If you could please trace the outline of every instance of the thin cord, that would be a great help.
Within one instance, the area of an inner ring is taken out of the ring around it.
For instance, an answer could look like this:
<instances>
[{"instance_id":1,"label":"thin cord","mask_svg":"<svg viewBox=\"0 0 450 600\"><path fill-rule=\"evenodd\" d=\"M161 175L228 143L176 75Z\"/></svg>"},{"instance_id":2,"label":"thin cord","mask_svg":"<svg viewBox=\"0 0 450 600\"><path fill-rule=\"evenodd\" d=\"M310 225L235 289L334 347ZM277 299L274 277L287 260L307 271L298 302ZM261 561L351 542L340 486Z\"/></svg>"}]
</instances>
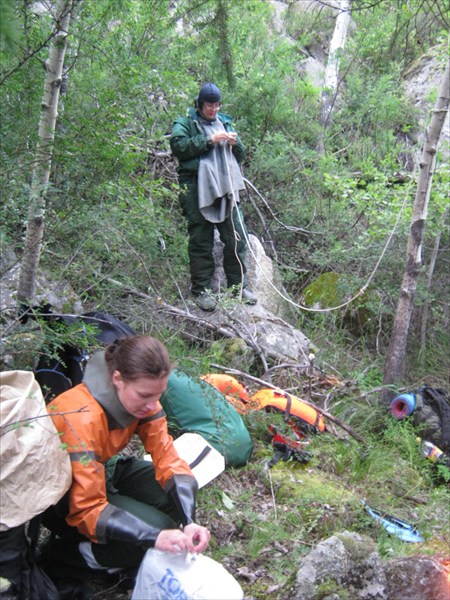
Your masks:
<instances>
[{"instance_id":1,"label":"thin cord","mask_svg":"<svg viewBox=\"0 0 450 600\"><path fill-rule=\"evenodd\" d=\"M248 247L253 257L258 268L267 282L281 298L293 306L302 310L315 313L325 313L341 309L350 304L365 293L375 274L384 256L396 230L401 216L404 210L409 194L411 183L409 185L404 198L403 202L397 215L396 220L379 257L373 269L366 282L355 295L345 302L335 306L321 309L308 307L295 302L284 294L276 287L268 276L259 262L253 250L240 212L235 199L235 191L231 176L230 164L227 160L228 168L228 174L232 197L231 214L231 221L234 232L235 243L234 248L235 255L241 269L241 288L239 300L242 300L242 296L244 276L244 268L237 252L237 238L238 234L235 227L233 213L234 205L236 207L238 218ZM230 155L232 157L232 147L229 145ZM249 182L253 189L255 189L253 185Z\"/></svg>"},{"instance_id":2,"label":"thin cord","mask_svg":"<svg viewBox=\"0 0 450 600\"><path fill-rule=\"evenodd\" d=\"M398 225L402 213L405 207L411 185L411 183L408 187L403 203L398 213L394 226L391 231L375 266L366 282L354 296L347 301L339 305L322 309L307 307L295 302L281 292L273 283L267 275L259 262L252 248L247 234L242 222L241 216L238 211L238 214L244 233L248 247L255 261L255 263L266 280L279 296L293 306L302 310L309 312L323 313L341 309L351 303L363 294L364 294L373 278L385 254Z\"/></svg>"},{"instance_id":3,"label":"thin cord","mask_svg":"<svg viewBox=\"0 0 450 600\"><path fill-rule=\"evenodd\" d=\"M240 267L241 275L241 280L239 296L239 300L242 301L242 297L244 285L244 266L241 261L237 251L237 243L241 239L239 234L236 230L233 211L235 207L238 215L247 245L248 245L248 237L245 229L242 224L241 216L238 205L235 199L235 194L236 192L231 175L231 165L229 161L227 161L229 182L231 190L231 211L230 215L234 236L234 253ZM230 158L232 158L232 147L228 146L230 153ZM227 155L225 151L225 158Z\"/></svg>"}]
</instances>

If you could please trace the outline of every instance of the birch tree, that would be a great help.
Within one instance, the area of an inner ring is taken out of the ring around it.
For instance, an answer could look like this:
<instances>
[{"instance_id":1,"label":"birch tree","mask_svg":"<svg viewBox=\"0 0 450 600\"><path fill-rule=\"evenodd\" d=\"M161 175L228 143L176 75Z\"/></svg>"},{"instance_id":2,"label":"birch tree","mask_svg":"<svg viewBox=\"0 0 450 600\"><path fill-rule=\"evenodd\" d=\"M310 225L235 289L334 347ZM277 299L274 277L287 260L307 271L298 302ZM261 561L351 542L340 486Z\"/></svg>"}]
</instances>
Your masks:
<instances>
[{"instance_id":1,"label":"birch tree","mask_svg":"<svg viewBox=\"0 0 450 600\"><path fill-rule=\"evenodd\" d=\"M27 227L17 295L19 302L31 301L35 295L37 270L39 265L45 222L46 196L50 175L52 160L56 121L58 114L58 104L63 72L64 59L67 45L67 38L71 14L76 0L57 0L54 16L55 32L50 45L48 60L45 64L45 72L44 91L41 103L41 115L39 123L38 138L34 161L34 165L30 189L30 196Z\"/></svg>"},{"instance_id":2,"label":"birch tree","mask_svg":"<svg viewBox=\"0 0 450 600\"><path fill-rule=\"evenodd\" d=\"M414 203L407 248L406 264L395 317L392 335L385 364L383 385L391 386L399 380L402 373L416 289L422 262L422 243L424 235L433 176L435 168L437 147L448 109L449 105L450 65L447 64L429 126L425 133L425 138L420 165L418 184ZM382 402L389 403L394 393L388 388L383 391L381 398Z\"/></svg>"},{"instance_id":3,"label":"birch tree","mask_svg":"<svg viewBox=\"0 0 450 600\"><path fill-rule=\"evenodd\" d=\"M351 0L338 0L338 14L336 18L334 31L330 43L328 59L324 75L324 83L321 98L321 110L320 121L323 128L323 131L330 127L332 121L331 117L334 100L338 90L339 74L339 53L345 46L348 28L350 21Z\"/></svg>"}]
</instances>

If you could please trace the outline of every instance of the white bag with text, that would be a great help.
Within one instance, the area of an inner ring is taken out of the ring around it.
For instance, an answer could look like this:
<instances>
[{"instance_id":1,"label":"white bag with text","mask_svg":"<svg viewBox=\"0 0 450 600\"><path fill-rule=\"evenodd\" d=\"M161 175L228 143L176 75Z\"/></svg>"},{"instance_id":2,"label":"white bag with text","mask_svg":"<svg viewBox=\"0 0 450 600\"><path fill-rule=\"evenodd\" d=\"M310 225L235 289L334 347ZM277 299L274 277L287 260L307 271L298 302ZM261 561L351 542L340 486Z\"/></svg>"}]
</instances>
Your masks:
<instances>
[{"instance_id":1,"label":"white bag with text","mask_svg":"<svg viewBox=\"0 0 450 600\"><path fill-rule=\"evenodd\" d=\"M242 600L244 597L242 588L233 576L218 562L202 554L173 554L153 549L148 549L139 569L131 600L191 600Z\"/></svg>"}]
</instances>

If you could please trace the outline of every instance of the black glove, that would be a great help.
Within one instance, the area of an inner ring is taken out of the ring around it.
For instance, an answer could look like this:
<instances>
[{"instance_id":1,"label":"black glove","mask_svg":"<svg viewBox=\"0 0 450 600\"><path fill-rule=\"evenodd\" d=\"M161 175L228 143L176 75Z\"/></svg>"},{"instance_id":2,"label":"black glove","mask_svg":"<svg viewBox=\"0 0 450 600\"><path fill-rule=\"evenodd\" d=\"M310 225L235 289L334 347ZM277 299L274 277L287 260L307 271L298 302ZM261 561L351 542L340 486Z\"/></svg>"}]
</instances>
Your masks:
<instances>
[{"instance_id":1,"label":"black glove","mask_svg":"<svg viewBox=\"0 0 450 600\"><path fill-rule=\"evenodd\" d=\"M96 533L99 543L106 543L110 541L119 541L135 543L147 548L155 546L156 539L161 531L161 530L150 525L129 512L109 504L101 514L97 522Z\"/></svg>"},{"instance_id":2,"label":"black glove","mask_svg":"<svg viewBox=\"0 0 450 600\"><path fill-rule=\"evenodd\" d=\"M185 525L195 522L195 511L196 495L198 488L198 484L194 476L180 474L174 476L166 485L165 491L179 513L182 524Z\"/></svg>"}]
</instances>

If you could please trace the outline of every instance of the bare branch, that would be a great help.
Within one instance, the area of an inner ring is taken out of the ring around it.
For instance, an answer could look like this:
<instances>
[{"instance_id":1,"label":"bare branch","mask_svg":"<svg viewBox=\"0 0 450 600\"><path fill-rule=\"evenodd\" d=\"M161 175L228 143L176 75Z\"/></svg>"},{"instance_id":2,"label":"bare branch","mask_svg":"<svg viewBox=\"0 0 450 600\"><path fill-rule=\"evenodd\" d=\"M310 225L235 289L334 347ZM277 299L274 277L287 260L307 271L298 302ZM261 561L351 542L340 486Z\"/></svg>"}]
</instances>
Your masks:
<instances>
[{"instance_id":1,"label":"bare branch","mask_svg":"<svg viewBox=\"0 0 450 600\"><path fill-rule=\"evenodd\" d=\"M15 421L11 423L3 425L0 425L0 436L10 432L16 429L22 425L26 424L26 426L30 425L32 422L42 418L52 417L54 415L63 416L69 414L79 413L84 412L89 412L86 406L78 409L77 410L60 412L48 413Z\"/></svg>"}]
</instances>

